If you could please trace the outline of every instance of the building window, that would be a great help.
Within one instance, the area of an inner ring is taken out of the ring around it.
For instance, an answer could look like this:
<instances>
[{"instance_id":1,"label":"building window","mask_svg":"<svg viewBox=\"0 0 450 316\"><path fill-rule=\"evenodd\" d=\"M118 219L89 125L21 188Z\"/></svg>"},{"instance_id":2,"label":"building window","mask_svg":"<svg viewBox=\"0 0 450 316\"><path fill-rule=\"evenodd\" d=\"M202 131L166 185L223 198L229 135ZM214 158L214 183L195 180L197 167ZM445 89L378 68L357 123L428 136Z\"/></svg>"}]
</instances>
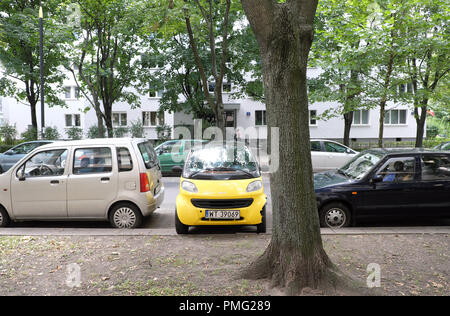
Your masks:
<instances>
[{"instance_id":1,"label":"building window","mask_svg":"<svg viewBox=\"0 0 450 316\"><path fill-rule=\"evenodd\" d=\"M113 126L127 126L127 113L122 112L113 112L112 115L112 120Z\"/></svg>"},{"instance_id":2,"label":"building window","mask_svg":"<svg viewBox=\"0 0 450 316\"><path fill-rule=\"evenodd\" d=\"M263 126L267 125L266 122L266 110L259 110L255 111L255 125L258 126Z\"/></svg>"},{"instance_id":3,"label":"building window","mask_svg":"<svg viewBox=\"0 0 450 316\"><path fill-rule=\"evenodd\" d=\"M236 127L235 116L235 110L231 110L229 111L225 111L225 127Z\"/></svg>"},{"instance_id":4,"label":"building window","mask_svg":"<svg viewBox=\"0 0 450 316\"><path fill-rule=\"evenodd\" d=\"M164 112L159 113L156 111L145 111L143 112L142 113L142 118L143 126L148 126L146 127L153 126L161 126L165 124L164 116Z\"/></svg>"},{"instance_id":5,"label":"building window","mask_svg":"<svg viewBox=\"0 0 450 316\"><path fill-rule=\"evenodd\" d=\"M407 110L389 110L385 112L384 124L387 125L404 125L406 124Z\"/></svg>"},{"instance_id":6,"label":"building window","mask_svg":"<svg viewBox=\"0 0 450 316\"><path fill-rule=\"evenodd\" d=\"M353 123L351 124L358 125L368 125L369 123L369 111L367 110L355 110L353 114Z\"/></svg>"},{"instance_id":7,"label":"building window","mask_svg":"<svg viewBox=\"0 0 450 316\"><path fill-rule=\"evenodd\" d=\"M231 83L227 82L225 82L224 84L223 82L222 88L223 92L228 93L232 92L231 91Z\"/></svg>"},{"instance_id":8,"label":"building window","mask_svg":"<svg viewBox=\"0 0 450 316\"><path fill-rule=\"evenodd\" d=\"M163 94L163 90L157 90L157 88L152 86L151 84L149 87L149 92L148 96L151 98L161 98Z\"/></svg>"},{"instance_id":9,"label":"building window","mask_svg":"<svg viewBox=\"0 0 450 316\"><path fill-rule=\"evenodd\" d=\"M66 114L65 117L65 126L68 127L80 127L81 125L80 114Z\"/></svg>"},{"instance_id":10,"label":"building window","mask_svg":"<svg viewBox=\"0 0 450 316\"><path fill-rule=\"evenodd\" d=\"M315 110L310 110L309 113L309 125L312 126L317 126L317 111Z\"/></svg>"},{"instance_id":11,"label":"building window","mask_svg":"<svg viewBox=\"0 0 450 316\"><path fill-rule=\"evenodd\" d=\"M69 85L68 87L64 87L65 99L70 99L71 97L71 88Z\"/></svg>"},{"instance_id":12,"label":"building window","mask_svg":"<svg viewBox=\"0 0 450 316\"><path fill-rule=\"evenodd\" d=\"M413 93L413 87L412 83L404 83L399 85L398 86L398 93L401 94L409 93L409 94Z\"/></svg>"},{"instance_id":13,"label":"building window","mask_svg":"<svg viewBox=\"0 0 450 316\"><path fill-rule=\"evenodd\" d=\"M78 99L80 98L80 88L79 87L75 87L75 98Z\"/></svg>"}]
</instances>

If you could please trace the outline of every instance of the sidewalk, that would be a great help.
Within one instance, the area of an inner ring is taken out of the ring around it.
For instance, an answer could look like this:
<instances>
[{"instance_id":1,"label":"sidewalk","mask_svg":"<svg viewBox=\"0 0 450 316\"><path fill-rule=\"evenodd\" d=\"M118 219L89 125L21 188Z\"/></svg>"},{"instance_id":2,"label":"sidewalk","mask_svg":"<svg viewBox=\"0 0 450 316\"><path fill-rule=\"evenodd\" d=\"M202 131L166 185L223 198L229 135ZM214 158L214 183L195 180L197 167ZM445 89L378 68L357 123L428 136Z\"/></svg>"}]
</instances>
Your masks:
<instances>
[{"instance_id":1,"label":"sidewalk","mask_svg":"<svg viewBox=\"0 0 450 316\"><path fill-rule=\"evenodd\" d=\"M166 236L177 235L174 228L143 228L139 229L125 230L110 228L58 228L36 227L13 227L9 228L0 228L0 236ZM450 226L429 226L421 227L358 227L335 229L325 228L321 228L321 235L394 235L417 234L450 234ZM207 231L206 233L198 230L190 235L203 235L214 236L236 234L244 234L257 235L252 231L243 229L241 230L226 230L222 232L219 230L212 232ZM267 236L271 234L271 229L268 230Z\"/></svg>"}]
</instances>

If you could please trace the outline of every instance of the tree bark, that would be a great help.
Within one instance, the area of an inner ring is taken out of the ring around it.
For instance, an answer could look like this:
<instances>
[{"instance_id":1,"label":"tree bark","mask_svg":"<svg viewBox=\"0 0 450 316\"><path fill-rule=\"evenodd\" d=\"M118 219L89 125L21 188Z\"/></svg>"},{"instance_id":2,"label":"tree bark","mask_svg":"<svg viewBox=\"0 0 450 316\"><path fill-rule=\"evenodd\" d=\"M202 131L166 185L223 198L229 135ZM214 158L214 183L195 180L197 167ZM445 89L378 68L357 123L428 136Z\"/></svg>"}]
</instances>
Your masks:
<instances>
[{"instance_id":1,"label":"tree bark","mask_svg":"<svg viewBox=\"0 0 450 316\"><path fill-rule=\"evenodd\" d=\"M388 92L387 92L391 83L391 78L393 67L394 58L395 56L393 52L391 52L389 56L386 73L383 86L384 91L380 102L380 111L379 126L378 145L381 149L383 146L384 122L385 114L385 108L387 101L387 96Z\"/></svg>"},{"instance_id":2,"label":"tree bark","mask_svg":"<svg viewBox=\"0 0 450 316\"><path fill-rule=\"evenodd\" d=\"M344 130L343 143L344 145L349 146L350 144L350 133L353 120L354 111L351 111L350 112L344 113L343 118L344 116Z\"/></svg>"},{"instance_id":3,"label":"tree bark","mask_svg":"<svg viewBox=\"0 0 450 316\"><path fill-rule=\"evenodd\" d=\"M288 294L298 294L303 287L318 288L328 288L336 279L336 270L323 249L313 183L308 124L308 106L306 84L306 74L307 60L313 36L313 22L317 1L287 1L281 4L271 0L241 0L242 4L259 44L261 56L269 128L279 128L279 158L281 163L277 171L270 174L273 214L273 228L271 241L264 254L243 271L243 276L247 278L270 278L273 286L284 288Z\"/></svg>"}]
</instances>

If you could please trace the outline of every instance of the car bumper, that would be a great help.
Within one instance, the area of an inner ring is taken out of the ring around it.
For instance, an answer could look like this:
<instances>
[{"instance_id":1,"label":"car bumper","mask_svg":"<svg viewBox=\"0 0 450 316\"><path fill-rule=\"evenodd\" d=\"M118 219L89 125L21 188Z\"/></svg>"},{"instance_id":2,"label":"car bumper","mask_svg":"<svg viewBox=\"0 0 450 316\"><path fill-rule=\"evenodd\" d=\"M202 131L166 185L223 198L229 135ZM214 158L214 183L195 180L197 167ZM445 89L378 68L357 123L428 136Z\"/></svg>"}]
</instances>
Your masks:
<instances>
[{"instance_id":1,"label":"car bumper","mask_svg":"<svg viewBox=\"0 0 450 316\"><path fill-rule=\"evenodd\" d=\"M164 186L161 186L161 188L159 192L155 195L154 196L151 192L147 192L145 193L146 197L145 201L146 200L144 205L140 206L143 216L148 216L156 210L162 203L164 199L164 196L165 190Z\"/></svg>"},{"instance_id":2,"label":"car bumper","mask_svg":"<svg viewBox=\"0 0 450 316\"><path fill-rule=\"evenodd\" d=\"M250 197L254 199L250 206L241 208L227 208L226 210L240 210L240 219L231 220L219 219L221 220L211 219L205 219L205 210L216 210L213 208L202 208L196 207L192 204L190 196L186 196L179 194L176 200L176 207L179 220L185 225L192 226L217 225L256 225L262 223L262 217L261 213L266 203L266 195L262 194L249 196L244 196L241 198L246 198ZM219 211L224 209L215 209Z\"/></svg>"}]
</instances>

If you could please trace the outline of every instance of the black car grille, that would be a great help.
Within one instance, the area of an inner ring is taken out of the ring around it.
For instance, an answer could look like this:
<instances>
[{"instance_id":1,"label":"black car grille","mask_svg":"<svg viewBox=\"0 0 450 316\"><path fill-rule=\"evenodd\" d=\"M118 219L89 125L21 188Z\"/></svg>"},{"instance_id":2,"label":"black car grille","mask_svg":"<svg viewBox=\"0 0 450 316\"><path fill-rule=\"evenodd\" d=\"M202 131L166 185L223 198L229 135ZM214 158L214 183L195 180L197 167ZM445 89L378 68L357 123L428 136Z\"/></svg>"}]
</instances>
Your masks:
<instances>
[{"instance_id":1,"label":"black car grille","mask_svg":"<svg viewBox=\"0 0 450 316\"><path fill-rule=\"evenodd\" d=\"M242 208L250 206L253 202L253 198L246 198L244 199L192 199L191 201L194 206L199 208L210 209L227 209Z\"/></svg>"}]
</instances>

